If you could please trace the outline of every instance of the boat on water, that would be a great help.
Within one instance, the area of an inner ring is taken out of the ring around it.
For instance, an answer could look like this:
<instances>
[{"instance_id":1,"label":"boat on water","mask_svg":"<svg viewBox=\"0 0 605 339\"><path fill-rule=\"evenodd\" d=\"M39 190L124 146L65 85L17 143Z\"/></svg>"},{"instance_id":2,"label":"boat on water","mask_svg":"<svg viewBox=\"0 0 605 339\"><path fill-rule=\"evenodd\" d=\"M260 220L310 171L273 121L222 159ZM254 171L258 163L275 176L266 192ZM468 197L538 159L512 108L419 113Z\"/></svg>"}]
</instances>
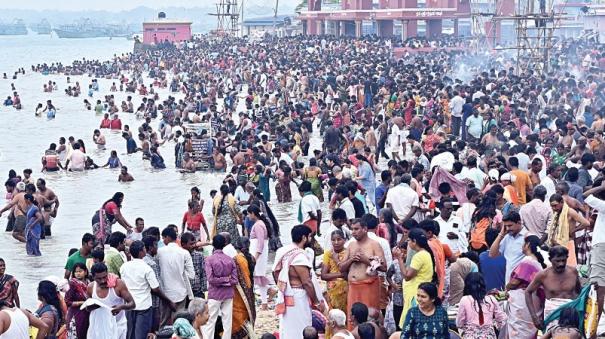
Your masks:
<instances>
[{"instance_id":1,"label":"boat on water","mask_svg":"<svg viewBox=\"0 0 605 339\"><path fill-rule=\"evenodd\" d=\"M109 24L105 26L105 28L107 36L112 37L123 37L127 38L132 37L133 32L129 27L127 24Z\"/></svg>"},{"instance_id":2,"label":"boat on water","mask_svg":"<svg viewBox=\"0 0 605 339\"><path fill-rule=\"evenodd\" d=\"M52 30L51 24L46 19L42 19L39 23L30 26L31 30L37 33L37 34L46 35L51 34Z\"/></svg>"},{"instance_id":3,"label":"boat on water","mask_svg":"<svg viewBox=\"0 0 605 339\"><path fill-rule=\"evenodd\" d=\"M110 24L102 25L94 23L88 19L81 20L82 21L67 25L62 25L54 30L59 38L87 38L110 37L127 37L133 33L126 24Z\"/></svg>"},{"instance_id":4,"label":"boat on water","mask_svg":"<svg viewBox=\"0 0 605 339\"><path fill-rule=\"evenodd\" d=\"M16 19L11 23L1 23L0 21L0 35L27 35L28 31L26 26L22 19Z\"/></svg>"}]
</instances>

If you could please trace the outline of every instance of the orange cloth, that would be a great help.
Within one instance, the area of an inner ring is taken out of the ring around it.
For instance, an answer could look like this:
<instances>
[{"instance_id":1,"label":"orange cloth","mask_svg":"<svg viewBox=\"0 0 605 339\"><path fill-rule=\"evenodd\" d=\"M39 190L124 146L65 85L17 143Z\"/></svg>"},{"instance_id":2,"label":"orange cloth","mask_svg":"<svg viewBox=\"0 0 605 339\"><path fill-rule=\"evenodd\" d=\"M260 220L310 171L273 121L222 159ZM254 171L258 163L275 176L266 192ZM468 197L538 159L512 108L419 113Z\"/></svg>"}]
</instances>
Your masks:
<instances>
[{"instance_id":1,"label":"orange cloth","mask_svg":"<svg viewBox=\"0 0 605 339\"><path fill-rule=\"evenodd\" d=\"M378 277L372 277L358 281L349 281L348 285L347 304L347 313L349 321L348 324L349 330L352 330L352 326L351 317L350 317L352 305L357 302L365 304L368 308L372 307L379 310L380 304L380 281Z\"/></svg>"},{"instance_id":2,"label":"orange cloth","mask_svg":"<svg viewBox=\"0 0 605 339\"><path fill-rule=\"evenodd\" d=\"M311 219L310 219L302 223L311 229L313 233L317 233L317 228L318 224L317 220Z\"/></svg>"},{"instance_id":3,"label":"orange cloth","mask_svg":"<svg viewBox=\"0 0 605 339\"><path fill-rule=\"evenodd\" d=\"M576 267L577 265L577 258L575 248L575 244L574 240L569 240L567 246L566 246L569 252L567 263L568 266Z\"/></svg>"},{"instance_id":4,"label":"orange cloth","mask_svg":"<svg viewBox=\"0 0 605 339\"><path fill-rule=\"evenodd\" d=\"M522 205L526 203L526 190L532 188L531 180L527 172L518 169L510 171L511 174L515 175L516 179L513 185L517 191L519 199L518 203Z\"/></svg>"},{"instance_id":5,"label":"orange cloth","mask_svg":"<svg viewBox=\"0 0 605 339\"><path fill-rule=\"evenodd\" d=\"M235 333L239 332L247 321L254 321L254 319L250 319L251 316L248 307L255 307L255 305L247 305L247 300L244 294L242 295L243 290L240 290L240 288L250 289L252 286L252 282L250 278L250 273L247 261L243 255L240 253L233 258L239 270L238 271L242 276L245 286L239 286L239 284L234 287L235 291L233 301L232 324L232 332Z\"/></svg>"},{"instance_id":6,"label":"orange cloth","mask_svg":"<svg viewBox=\"0 0 605 339\"><path fill-rule=\"evenodd\" d=\"M492 219L484 218L475 224L475 227L471 230L470 239L470 243L471 249L476 250L480 250L487 247L487 244L485 236L487 230L491 225Z\"/></svg>"},{"instance_id":7,"label":"orange cloth","mask_svg":"<svg viewBox=\"0 0 605 339\"><path fill-rule=\"evenodd\" d=\"M443 299L445 279L445 255L443 247L440 241L437 238L433 237L429 241L429 246L433 254L435 262L435 269L439 281L438 288L438 296Z\"/></svg>"},{"instance_id":8,"label":"orange cloth","mask_svg":"<svg viewBox=\"0 0 605 339\"><path fill-rule=\"evenodd\" d=\"M387 308L390 301L390 296L388 288L385 282L386 278L381 276L380 279L380 298L379 296L380 302L380 308L381 310L385 310Z\"/></svg>"}]
</instances>

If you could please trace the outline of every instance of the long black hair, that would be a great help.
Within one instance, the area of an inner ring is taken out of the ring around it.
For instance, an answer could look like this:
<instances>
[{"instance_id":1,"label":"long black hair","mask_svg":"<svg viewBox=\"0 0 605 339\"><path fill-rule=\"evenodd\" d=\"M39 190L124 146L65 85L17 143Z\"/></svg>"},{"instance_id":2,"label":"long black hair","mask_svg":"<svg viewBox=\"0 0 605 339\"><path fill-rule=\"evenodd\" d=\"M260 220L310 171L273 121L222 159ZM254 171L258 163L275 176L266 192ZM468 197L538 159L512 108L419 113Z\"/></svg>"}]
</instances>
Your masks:
<instances>
[{"instance_id":1,"label":"long black hair","mask_svg":"<svg viewBox=\"0 0 605 339\"><path fill-rule=\"evenodd\" d=\"M247 212L253 214L258 217L258 219L262 221L265 225L268 237L271 238L273 233L271 228L270 225L271 225L269 221L266 216L262 213L260 208L261 207L254 203L248 207Z\"/></svg>"},{"instance_id":2,"label":"long black hair","mask_svg":"<svg viewBox=\"0 0 605 339\"><path fill-rule=\"evenodd\" d=\"M438 288L436 284L431 282L424 282L424 283L419 284L418 289L423 290L429 297L429 298L434 300L434 305L436 306L440 306L442 302L438 295Z\"/></svg>"},{"instance_id":3,"label":"long black hair","mask_svg":"<svg viewBox=\"0 0 605 339\"><path fill-rule=\"evenodd\" d=\"M114 202L120 209L122 207L121 204L121 203L124 197L124 193L120 192L116 192L112 197L112 198L103 203L103 207L110 202Z\"/></svg>"},{"instance_id":4,"label":"long black hair","mask_svg":"<svg viewBox=\"0 0 605 339\"><path fill-rule=\"evenodd\" d=\"M229 190L229 186L225 184L224 184L220 186L221 199L220 203L217 209L217 217L222 211L223 203L225 199L230 192Z\"/></svg>"},{"instance_id":5,"label":"long black hair","mask_svg":"<svg viewBox=\"0 0 605 339\"><path fill-rule=\"evenodd\" d=\"M545 267L546 269L546 263L545 265L544 259L538 248L540 244L540 239L535 235L530 235L525 238L525 244L527 244L531 252L536 258L544 270Z\"/></svg>"},{"instance_id":6,"label":"long black hair","mask_svg":"<svg viewBox=\"0 0 605 339\"><path fill-rule=\"evenodd\" d=\"M478 222L485 218L492 218L496 216L496 208L497 198L496 194L493 190L489 190L484 196L473 214L472 219L474 222Z\"/></svg>"},{"instance_id":7,"label":"long black hair","mask_svg":"<svg viewBox=\"0 0 605 339\"><path fill-rule=\"evenodd\" d=\"M253 193L258 199L259 204L262 204L267 214L266 217L270 222L271 223L266 225L271 229L273 236L278 236L280 235L279 224L272 211L272 210L265 199L260 189L256 188L253 192Z\"/></svg>"},{"instance_id":8,"label":"long black hair","mask_svg":"<svg viewBox=\"0 0 605 339\"><path fill-rule=\"evenodd\" d=\"M428 243L428 238L425 231L419 228L415 228L410 231L408 235L409 239L414 241L419 247L427 251L430 255L433 266L433 271L432 282L438 285L438 277L436 271L435 260L434 255Z\"/></svg>"},{"instance_id":9,"label":"long black hair","mask_svg":"<svg viewBox=\"0 0 605 339\"><path fill-rule=\"evenodd\" d=\"M63 317L61 303L58 296L57 287L52 281L44 280L39 282L38 289L38 300L46 302L46 304L54 306L57 312L58 316L58 324L62 323Z\"/></svg>"},{"instance_id":10,"label":"long black hair","mask_svg":"<svg viewBox=\"0 0 605 339\"><path fill-rule=\"evenodd\" d=\"M380 214L382 217L385 224L387 225L390 237L389 241L391 249L395 247L397 242L397 233L395 227L392 209L384 208L380 210Z\"/></svg>"},{"instance_id":11,"label":"long black hair","mask_svg":"<svg viewBox=\"0 0 605 339\"><path fill-rule=\"evenodd\" d=\"M233 243L234 247L242 253L246 259L248 266L250 274L250 278L252 282L254 279L255 260L254 259L250 252L249 253L250 242L249 238L245 237L239 237L239 240L238 240Z\"/></svg>"},{"instance_id":12,"label":"long black hair","mask_svg":"<svg viewBox=\"0 0 605 339\"><path fill-rule=\"evenodd\" d=\"M463 294L471 296L478 308L479 320L480 325L484 325L484 315L482 306L485 302L485 298L487 294L487 290L483 276L479 273L475 272L471 272L466 276L465 280L465 284Z\"/></svg>"}]
</instances>

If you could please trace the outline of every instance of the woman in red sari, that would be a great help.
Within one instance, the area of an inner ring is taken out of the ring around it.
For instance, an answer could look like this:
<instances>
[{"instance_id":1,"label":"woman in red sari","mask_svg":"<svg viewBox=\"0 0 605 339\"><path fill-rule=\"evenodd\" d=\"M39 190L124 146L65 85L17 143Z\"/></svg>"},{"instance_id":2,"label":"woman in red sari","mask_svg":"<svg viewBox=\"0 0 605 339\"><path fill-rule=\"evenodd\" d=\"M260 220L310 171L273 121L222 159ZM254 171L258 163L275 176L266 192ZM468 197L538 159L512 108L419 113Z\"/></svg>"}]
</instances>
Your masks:
<instances>
[{"instance_id":1,"label":"woman in red sari","mask_svg":"<svg viewBox=\"0 0 605 339\"><path fill-rule=\"evenodd\" d=\"M67 332L67 339L86 339L89 322L89 312L85 310L81 310L80 307L87 299L88 274L88 270L85 264L80 263L76 263L72 269L71 278L69 282L69 289L65 295L65 302L68 308L66 320Z\"/></svg>"}]
</instances>

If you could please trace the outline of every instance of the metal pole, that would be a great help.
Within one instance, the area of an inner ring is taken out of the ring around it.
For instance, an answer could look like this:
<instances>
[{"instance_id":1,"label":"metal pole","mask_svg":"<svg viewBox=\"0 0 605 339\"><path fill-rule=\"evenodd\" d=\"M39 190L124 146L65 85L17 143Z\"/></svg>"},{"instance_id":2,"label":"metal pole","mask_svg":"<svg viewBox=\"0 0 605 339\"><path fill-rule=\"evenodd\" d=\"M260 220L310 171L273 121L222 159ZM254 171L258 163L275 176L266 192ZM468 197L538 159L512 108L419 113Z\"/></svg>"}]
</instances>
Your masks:
<instances>
[{"instance_id":1,"label":"metal pole","mask_svg":"<svg viewBox=\"0 0 605 339\"><path fill-rule=\"evenodd\" d=\"M245 0L241 0L241 24L242 30L241 28L242 33L241 35L243 38L244 34L243 26L244 20L244 14Z\"/></svg>"},{"instance_id":2,"label":"metal pole","mask_svg":"<svg viewBox=\"0 0 605 339\"><path fill-rule=\"evenodd\" d=\"M273 25L273 31L275 35L277 35L276 28L276 22L278 10L279 2L279 0L276 0L275 9L274 8Z\"/></svg>"}]
</instances>

